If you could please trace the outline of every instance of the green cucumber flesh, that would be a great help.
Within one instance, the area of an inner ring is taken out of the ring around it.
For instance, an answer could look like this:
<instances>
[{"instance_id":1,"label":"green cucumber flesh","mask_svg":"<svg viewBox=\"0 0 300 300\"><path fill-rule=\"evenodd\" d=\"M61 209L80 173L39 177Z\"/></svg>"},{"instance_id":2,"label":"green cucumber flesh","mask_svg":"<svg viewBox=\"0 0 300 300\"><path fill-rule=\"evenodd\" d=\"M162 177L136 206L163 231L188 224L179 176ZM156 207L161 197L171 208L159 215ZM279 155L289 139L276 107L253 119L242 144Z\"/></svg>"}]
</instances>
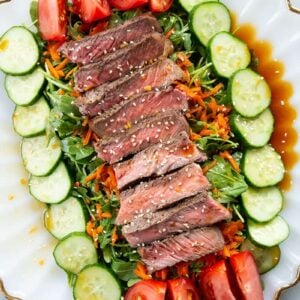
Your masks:
<instances>
[{"instance_id":1,"label":"green cucumber flesh","mask_svg":"<svg viewBox=\"0 0 300 300\"><path fill-rule=\"evenodd\" d=\"M8 74L17 75L23 75L30 72L31 70L35 68L37 63L39 59L39 49L36 41L32 33L26 27L20 26L14 26L4 33L0 40L0 69L4 72Z\"/></svg>"},{"instance_id":2,"label":"green cucumber flesh","mask_svg":"<svg viewBox=\"0 0 300 300\"><path fill-rule=\"evenodd\" d=\"M230 31L231 23L231 18L230 13L228 9L224 4L217 2L206 2L195 6L191 12L191 16L190 17L191 21L190 23L191 29L195 34L203 45L207 46L210 39L216 34L222 31Z\"/></svg>"},{"instance_id":3,"label":"green cucumber flesh","mask_svg":"<svg viewBox=\"0 0 300 300\"><path fill-rule=\"evenodd\" d=\"M233 106L234 110L238 112L241 115L248 118L257 116L261 113L270 105L271 99L271 92L269 87L267 83L263 77L259 74L248 68L248 69L239 70L234 74L230 80L228 89L229 93L229 97Z\"/></svg>"},{"instance_id":4,"label":"green cucumber flesh","mask_svg":"<svg viewBox=\"0 0 300 300\"><path fill-rule=\"evenodd\" d=\"M23 161L25 167L28 172L35 176L46 176L51 172L58 162L61 156L62 151L61 148L61 143L58 137L55 135L51 138L45 135L40 135L35 137L25 138L23 140L21 149Z\"/></svg>"},{"instance_id":5,"label":"green cucumber flesh","mask_svg":"<svg viewBox=\"0 0 300 300\"><path fill-rule=\"evenodd\" d=\"M85 232L86 224L86 215L83 207L81 202L77 199L73 197L70 197L58 204L51 204L45 212L44 217L44 223L46 228L52 235L58 239L61 239L73 232Z\"/></svg>"},{"instance_id":6,"label":"green cucumber flesh","mask_svg":"<svg viewBox=\"0 0 300 300\"><path fill-rule=\"evenodd\" d=\"M41 97L38 101L31 105L25 107L17 105L13 114L13 121L15 132L24 137L29 137L37 135L45 131L49 115L50 115L50 110L49 106L44 97Z\"/></svg>"},{"instance_id":7,"label":"green cucumber flesh","mask_svg":"<svg viewBox=\"0 0 300 300\"><path fill-rule=\"evenodd\" d=\"M116 279L108 269L100 265L93 265L85 268L78 274L74 285L73 294L75 300L92 300L90 299L99 300L120 300L122 295L120 285Z\"/></svg>"},{"instance_id":8,"label":"green cucumber flesh","mask_svg":"<svg viewBox=\"0 0 300 300\"><path fill-rule=\"evenodd\" d=\"M270 110L271 109L265 109L261 114L254 118L246 118L236 113L232 114L230 118L230 122L232 130L243 144L248 147L261 147L267 144L271 136L274 129L274 118Z\"/></svg>"},{"instance_id":9,"label":"green cucumber flesh","mask_svg":"<svg viewBox=\"0 0 300 300\"><path fill-rule=\"evenodd\" d=\"M264 147L258 148L247 149L244 154L242 162L242 170L248 182L250 182L253 186L258 187L266 187L275 185L281 181L284 177L285 169L283 163L279 154L269 145L265 145Z\"/></svg>"},{"instance_id":10,"label":"green cucumber flesh","mask_svg":"<svg viewBox=\"0 0 300 300\"><path fill-rule=\"evenodd\" d=\"M248 239L247 239L242 243L241 247L241 251L250 251L253 255L257 265L259 273L263 274L269 271L275 267L279 262L280 260L281 252L279 246L269 247L271 248L265 248L259 247L255 245Z\"/></svg>"},{"instance_id":11,"label":"green cucumber flesh","mask_svg":"<svg viewBox=\"0 0 300 300\"><path fill-rule=\"evenodd\" d=\"M247 215L252 219L258 222L266 222L272 220L281 210L283 206L283 196L281 192L277 187L273 186L274 187L268 187L259 189L250 187L248 187L247 191L241 195L242 199L242 203Z\"/></svg>"},{"instance_id":12,"label":"green cucumber flesh","mask_svg":"<svg viewBox=\"0 0 300 300\"><path fill-rule=\"evenodd\" d=\"M278 216L268 222L264 223L259 223L252 220L248 218L247 224L249 236L252 241L256 244L263 247L273 247L281 243L288 238L289 232L289 227L285 220L282 217Z\"/></svg>"},{"instance_id":13,"label":"green cucumber flesh","mask_svg":"<svg viewBox=\"0 0 300 300\"><path fill-rule=\"evenodd\" d=\"M91 238L87 234L83 233L79 233L75 232L60 240L54 250L53 254L56 262L60 267L66 271L74 274L78 274L83 268L89 265L97 263L98 259L96 249Z\"/></svg>"},{"instance_id":14,"label":"green cucumber flesh","mask_svg":"<svg viewBox=\"0 0 300 300\"><path fill-rule=\"evenodd\" d=\"M64 163L60 162L52 172L48 176L40 177L35 176L31 176L29 182L29 190L33 197L42 202L51 204L54 203L58 203L64 200L68 195L72 187L71 180L66 167Z\"/></svg>"},{"instance_id":15,"label":"green cucumber flesh","mask_svg":"<svg viewBox=\"0 0 300 300\"><path fill-rule=\"evenodd\" d=\"M219 0L179 0L179 2L184 9L188 12L191 12L192 8L201 3L210 2L219 2Z\"/></svg>"},{"instance_id":16,"label":"green cucumber flesh","mask_svg":"<svg viewBox=\"0 0 300 300\"><path fill-rule=\"evenodd\" d=\"M28 74L19 76L7 75L5 79L5 86L7 93L9 97L14 103L18 105L25 106L32 104L39 96L45 82L45 78L40 68L36 68L33 72Z\"/></svg>"},{"instance_id":17,"label":"green cucumber flesh","mask_svg":"<svg viewBox=\"0 0 300 300\"><path fill-rule=\"evenodd\" d=\"M229 78L236 72L241 69L245 68L250 64L251 58L250 52L246 44L230 33L228 32L218 32L209 42L208 47L211 60L216 73L222 77Z\"/></svg>"}]
</instances>

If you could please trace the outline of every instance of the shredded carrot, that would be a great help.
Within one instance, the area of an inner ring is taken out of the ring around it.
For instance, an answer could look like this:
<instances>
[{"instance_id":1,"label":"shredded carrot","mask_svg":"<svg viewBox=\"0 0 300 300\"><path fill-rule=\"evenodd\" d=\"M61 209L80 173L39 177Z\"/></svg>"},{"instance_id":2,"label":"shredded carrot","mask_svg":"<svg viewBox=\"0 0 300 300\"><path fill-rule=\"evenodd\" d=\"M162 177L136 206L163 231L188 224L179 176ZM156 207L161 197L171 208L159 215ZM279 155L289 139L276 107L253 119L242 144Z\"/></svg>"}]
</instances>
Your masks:
<instances>
[{"instance_id":1,"label":"shredded carrot","mask_svg":"<svg viewBox=\"0 0 300 300\"><path fill-rule=\"evenodd\" d=\"M203 93L203 98L206 98L212 95L214 95L218 93L219 91L219 90L223 88L223 84L222 83L218 83L214 88L207 92Z\"/></svg>"},{"instance_id":2,"label":"shredded carrot","mask_svg":"<svg viewBox=\"0 0 300 300\"><path fill-rule=\"evenodd\" d=\"M96 232L99 234L102 233L104 229L102 225L100 225L96 228Z\"/></svg>"},{"instance_id":3,"label":"shredded carrot","mask_svg":"<svg viewBox=\"0 0 300 300\"><path fill-rule=\"evenodd\" d=\"M61 70L57 71L57 72L60 78L65 76L64 72Z\"/></svg>"},{"instance_id":4,"label":"shredded carrot","mask_svg":"<svg viewBox=\"0 0 300 300\"><path fill-rule=\"evenodd\" d=\"M89 122L89 118L87 117L83 120L82 125L83 127L87 126Z\"/></svg>"},{"instance_id":5,"label":"shredded carrot","mask_svg":"<svg viewBox=\"0 0 300 300\"><path fill-rule=\"evenodd\" d=\"M231 165L235 171L240 172L240 169L238 163L236 161L228 151L224 151L219 153L221 157L227 160L228 160L228 161Z\"/></svg>"},{"instance_id":6,"label":"shredded carrot","mask_svg":"<svg viewBox=\"0 0 300 300\"><path fill-rule=\"evenodd\" d=\"M94 187L94 192L97 193L100 191L100 186L99 182L95 182Z\"/></svg>"},{"instance_id":7,"label":"shredded carrot","mask_svg":"<svg viewBox=\"0 0 300 300\"><path fill-rule=\"evenodd\" d=\"M65 79L68 79L78 68L78 66L75 67L68 72L65 76Z\"/></svg>"},{"instance_id":8,"label":"shredded carrot","mask_svg":"<svg viewBox=\"0 0 300 300\"><path fill-rule=\"evenodd\" d=\"M165 36L167 39L171 37L175 32L175 29L173 28L169 30L165 35Z\"/></svg>"},{"instance_id":9,"label":"shredded carrot","mask_svg":"<svg viewBox=\"0 0 300 300\"><path fill-rule=\"evenodd\" d=\"M192 141L197 141L201 139L201 136L193 132L192 131L190 136Z\"/></svg>"},{"instance_id":10,"label":"shredded carrot","mask_svg":"<svg viewBox=\"0 0 300 300\"><path fill-rule=\"evenodd\" d=\"M59 48L61 44L59 43L49 43L48 46L48 51L52 60L55 61L59 61L60 59L60 55L58 51L58 47Z\"/></svg>"},{"instance_id":11,"label":"shredded carrot","mask_svg":"<svg viewBox=\"0 0 300 300\"><path fill-rule=\"evenodd\" d=\"M189 60L188 56L181 52L180 51L177 55L177 59L179 60L179 65L183 66L187 68L192 66L193 65L191 61Z\"/></svg>"},{"instance_id":12,"label":"shredded carrot","mask_svg":"<svg viewBox=\"0 0 300 300\"><path fill-rule=\"evenodd\" d=\"M204 175L211 169L215 166L216 166L217 162L218 161L214 160L208 164L207 165L203 167L202 171Z\"/></svg>"},{"instance_id":13,"label":"shredded carrot","mask_svg":"<svg viewBox=\"0 0 300 300\"><path fill-rule=\"evenodd\" d=\"M70 96L75 97L75 98L80 96L80 94L76 91L72 90L74 91L70 92Z\"/></svg>"},{"instance_id":14,"label":"shredded carrot","mask_svg":"<svg viewBox=\"0 0 300 300\"><path fill-rule=\"evenodd\" d=\"M189 274L189 264L186 262L181 262L177 264L176 267L177 272L178 276L187 276L188 278Z\"/></svg>"},{"instance_id":15,"label":"shredded carrot","mask_svg":"<svg viewBox=\"0 0 300 300\"><path fill-rule=\"evenodd\" d=\"M50 60L47 58L45 61L49 70L51 74L54 78L59 79L60 77L57 71L53 66Z\"/></svg>"},{"instance_id":16,"label":"shredded carrot","mask_svg":"<svg viewBox=\"0 0 300 300\"><path fill-rule=\"evenodd\" d=\"M100 204L101 203L97 203L95 206L96 210L96 217L99 221L101 219L102 215L102 208Z\"/></svg>"},{"instance_id":17,"label":"shredded carrot","mask_svg":"<svg viewBox=\"0 0 300 300\"><path fill-rule=\"evenodd\" d=\"M239 232L244 229L244 224L239 220L237 221L231 221L230 223L226 223L221 226L221 229L226 241L230 241L231 242L235 241L235 237L237 234Z\"/></svg>"},{"instance_id":18,"label":"shredded carrot","mask_svg":"<svg viewBox=\"0 0 300 300\"><path fill-rule=\"evenodd\" d=\"M210 129L204 129L200 131L199 135L202 136L207 136L215 134L215 131Z\"/></svg>"},{"instance_id":19,"label":"shredded carrot","mask_svg":"<svg viewBox=\"0 0 300 300\"><path fill-rule=\"evenodd\" d=\"M89 35L93 35L95 34L103 31L108 27L109 23L110 22L106 21L104 22L100 22L95 26L91 29Z\"/></svg>"},{"instance_id":20,"label":"shredded carrot","mask_svg":"<svg viewBox=\"0 0 300 300\"><path fill-rule=\"evenodd\" d=\"M89 182L96 179L97 177L97 172L94 172L90 174L85 178L85 183Z\"/></svg>"},{"instance_id":21,"label":"shredded carrot","mask_svg":"<svg viewBox=\"0 0 300 300\"><path fill-rule=\"evenodd\" d=\"M65 58L62 62L55 67L56 70L58 71L63 70L68 63L69 63L69 59L67 58Z\"/></svg>"},{"instance_id":22,"label":"shredded carrot","mask_svg":"<svg viewBox=\"0 0 300 300\"><path fill-rule=\"evenodd\" d=\"M102 218L111 219L112 218L112 214L109 212L103 212L101 215Z\"/></svg>"},{"instance_id":23,"label":"shredded carrot","mask_svg":"<svg viewBox=\"0 0 300 300\"><path fill-rule=\"evenodd\" d=\"M146 267L140 262L137 262L136 268L134 270L134 274L140 278L144 280L151 279L152 277L152 276L148 274Z\"/></svg>"},{"instance_id":24,"label":"shredded carrot","mask_svg":"<svg viewBox=\"0 0 300 300\"><path fill-rule=\"evenodd\" d=\"M85 146L88 145L91 139L92 134L92 130L90 127L85 135L82 143L84 147Z\"/></svg>"},{"instance_id":25,"label":"shredded carrot","mask_svg":"<svg viewBox=\"0 0 300 300\"><path fill-rule=\"evenodd\" d=\"M112 234L111 238L112 246L114 246L118 239L119 238L117 232L117 226L114 226L113 231L112 229Z\"/></svg>"},{"instance_id":26,"label":"shredded carrot","mask_svg":"<svg viewBox=\"0 0 300 300\"><path fill-rule=\"evenodd\" d=\"M87 225L86 226L86 230L87 234L91 236L91 237L93 236L93 232L95 228L95 223L91 221L88 221Z\"/></svg>"},{"instance_id":27,"label":"shredded carrot","mask_svg":"<svg viewBox=\"0 0 300 300\"><path fill-rule=\"evenodd\" d=\"M65 91L61 89L59 89L57 93L60 95L64 95L65 93Z\"/></svg>"}]
</instances>

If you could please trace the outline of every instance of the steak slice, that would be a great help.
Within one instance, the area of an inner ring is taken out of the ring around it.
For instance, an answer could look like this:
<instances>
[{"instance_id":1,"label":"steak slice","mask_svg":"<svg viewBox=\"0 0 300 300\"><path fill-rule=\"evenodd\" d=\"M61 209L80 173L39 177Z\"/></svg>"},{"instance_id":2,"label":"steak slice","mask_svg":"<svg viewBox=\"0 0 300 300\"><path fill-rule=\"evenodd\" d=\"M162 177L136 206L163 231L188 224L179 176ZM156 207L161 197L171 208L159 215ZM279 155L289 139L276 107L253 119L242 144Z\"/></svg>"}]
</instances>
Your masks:
<instances>
[{"instance_id":1,"label":"steak slice","mask_svg":"<svg viewBox=\"0 0 300 300\"><path fill-rule=\"evenodd\" d=\"M134 188L123 191L120 195L121 205L118 215L116 219L116 224L123 225L131 222L138 217L143 217L145 213L150 213L171 205L182 199L189 197L208 190L210 186L208 181L203 174L200 166L196 164L190 164L177 171L167 175L147 182L143 182L134 187Z\"/></svg>"},{"instance_id":2,"label":"steak slice","mask_svg":"<svg viewBox=\"0 0 300 300\"><path fill-rule=\"evenodd\" d=\"M193 197L184 200L175 206L155 212L155 214L146 214L141 218L136 219L131 224L123 226L122 231L124 236L130 244L134 247L149 243L156 240L160 240L172 234L179 233L192 229L215 224L216 223L230 218L231 214L225 207L210 197L208 197L206 193L201 193Z\"/></svg>"},{"instance_id":3,"label":"steak slice","mask_svg":"<svg viewBox=\"0 0 300 300\"><path fill-rule=\"evenodd\" d=\"M132 154L139 152L152 145L170 139L174 136L183 131L187 133L189 132L189 126L184 116L175 111L169 111L171 112L161 113L143 120L129 129L127 132L118 134L114 136L101 139L95 146L95 150L98 152L98 156L111 164L115 163Z\"/></svg>"},{"instance_id":4,"label":"steak slice","mask_svg":"<svg viewBox=\"0 0 300 300\"><path fill-rule=\"evenodd\" d=\"M186 77L180 67L175 64L171 59L162 59L151 65L147 66L143 69L132 74L126 77L126 76L113 82L104 84L86 92L81 97L77 98L76 103L79 107L82 114L89 115L93 117L106 111L115 105L123 101L136 94L139 94L147 90L166 87L170 85L177 80L182 80Z\"/></svg>"},{"instance_id":5,"label":"steak slice","mask_svg":"<svg viewBox=\"0 0 300 300\"><path fill-rule=\"evenodd\" d=\"M224 246L224 239L220 230L216 227L204 227L197 229L174 236L161 241L155 242L149 246L138 248L138 252L141 256L142 260L146 265L149 272L152 273L163 268L172 266L179 262L184 261L184 262L197 260L201 257L214 252L222 250Z\"/></svg>"},{"instance_id":6,"label":"steak slice","mask_svg":"<svg viewBox=\"0 0 300 300\"><path fill-rule=\"evenodd\" d=\"M125 46L129 43L141 40L145 35L155 31L162 32L162 30L157 19L153 16L149 14L145 14L134 18L120 25L91 36L88 36L79 41L72 41L64 43L58 50L68 57L71 62L85 65L96 61L102 56L108 53Z\"/></svg>"},{"instance_id":7,"label":"steak slice","mask_svg":"<svg viewBox=\"0 0 300 300\"><path fill-rule=\"evenodd\" d=\"M140 41L138 43L132 44L115 52L105 56L98 61L98 62L81 67L75 74L75 89L80 92L83 92L92 88L118 79L122 77L136 69L140 69L145 65L160 57L167 57L173 52L173 46L171 42L162 35L156 32L145 37Z\"/></svg>"},{"instance_id":8,"label":"steak slice","mask_svg":"<svg viewBox=\"0 0 300 300\"><path fill-rule=\"evenodd\" d=\"M207 157L204 153L199 151L194 143L190 141L186 132L181 132L179 135L169 140L162 143L156 144L138 153L131 159L114 165L113 167L115 174L118 188L121 189L125 186L140 179L153 176L154 175L159 176L189 164L196 161L204 161Z\"/></svg>"},{"instance_id":9,"label":"steak slice","mask_svg":"<svg viewBox=\"0 0 300 300\"><path fill-rule=\"evenodd\" d=\"M108 111L90 121L90 126L97 135L102 136L107 136L124 131L134 123L136 124L139 120L146 118L159 112L163 112L167 110L175 110L185 112L188 108L187 98L186 94L177 89L170 88L169 89L157 92L154 91L138 95L116 105Z\"/></svg>"}]
</instances>

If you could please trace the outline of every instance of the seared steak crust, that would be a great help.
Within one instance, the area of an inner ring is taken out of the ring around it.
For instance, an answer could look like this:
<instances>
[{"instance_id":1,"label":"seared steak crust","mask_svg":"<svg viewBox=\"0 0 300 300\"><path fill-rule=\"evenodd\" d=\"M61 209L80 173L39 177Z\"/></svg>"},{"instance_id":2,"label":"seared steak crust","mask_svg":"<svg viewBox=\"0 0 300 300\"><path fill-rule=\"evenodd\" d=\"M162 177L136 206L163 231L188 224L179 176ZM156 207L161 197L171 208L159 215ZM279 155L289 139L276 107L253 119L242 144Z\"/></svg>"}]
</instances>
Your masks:
<instances>
[{"instance_id":1,"label":"seared steak crust","mask_svg":"<svg viewBox=\"0 0 300 300\"><path fill-rule=\"evenodd\" d=\"M116 80L137 69L140 69L144 66L160 57L167 57L172 53L173 49L172 43L162 35L156 32L144 37L141 41L130 45L115 52L105 56L97 62L81 67L75 74L75 89L80 92L83 92L104 83Z\"/></svg>"},{"instance_id":2,"label":"seared steak crust","mask_svg":"<svg viewBox=\"0 0 300 300\"><path fill-rule=\"evenodd\" d=\"M214 252L222 250L224 246L224 239L220 230L216 227L203 227L201 228L182 233L176 236L170 237L164 240L155 242L148 246L138 248L138 252L141 256L142 260L146 265L149 272L152 273L163 268L172 266L181 261L187 262L199 259L201 257Z\"/></svg>"},{"instance_id":3,"label":"seared steak crust","mask_svg":"<svg viewBox=\"0 0 300 300\"><path fill-rule=\"evenodd\" d=\"M79 107L82 114L93 117L104 112L123 101L137 94L139 94L152 89L167 87L177 80L181 80L185 78L182 70L170 59L162 59L146 67L141 70L110 83L107 83L86 92L76 100L76 103Z\"/></svg>"},{"instance_id":4,"label":"seared steak crust","mask_svg":"<svg viewBox=\"0 0 300 300\"><path fill-rule=\"evenodd\" d=\"M127 21L120 25L91 36L88 36L79 41L70 41L63 44L59 49L63 54L69 58L71 62L86 65L96 61L105 54L112 52L120 48L125 47L130 43L141 40L146 34L153 32L163 32L156 18L149 14L145 14Z\"/></svg>"}]
</instances>

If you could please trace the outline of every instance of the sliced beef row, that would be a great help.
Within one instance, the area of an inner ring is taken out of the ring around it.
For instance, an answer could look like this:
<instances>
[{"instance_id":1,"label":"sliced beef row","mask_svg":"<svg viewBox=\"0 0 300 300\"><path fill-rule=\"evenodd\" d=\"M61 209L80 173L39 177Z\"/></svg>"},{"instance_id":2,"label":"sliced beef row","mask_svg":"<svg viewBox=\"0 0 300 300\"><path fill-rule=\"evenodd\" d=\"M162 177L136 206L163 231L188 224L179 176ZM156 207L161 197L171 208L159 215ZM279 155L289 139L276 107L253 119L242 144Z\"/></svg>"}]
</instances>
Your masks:
<instances>
[{"instance_id":1,"label":"sliced beef row","mask_svg":"<svg viewBox=\"0 0 300 300\"><path fill-rule=\"evenodd\" d=\"M173 46L171 42L162 35L156 32L146 36L136 43L132 44L113 53L106 55L97 62L82 67L75 73L75 89L80 92L86 91L94 87L116 80L137 69L140 69L146 65L161 57L168 57L173 51Z\"/></svg>"},{"instance_id":2,"label":"sliced beef row","mask_svg":"<svg viewBox=\"0 0 300 300\"><path fill-rule=\"evenodd\" d=\"M134 188L123 191L120 195L121 205L118 215L116 219L116 224L123 225L131 222L140 217L143 217L145 213L153 213L165 207L172 205L182 199L201 193L206 193L210 186L208 181L203 174L200 166L196 164L191 164L180 169L180 170L147 182L143 182L134 187Z\"/></svg>"},{"instance_id":3,"label":"sliced beef row","mask_svg":"<svg viewBox=\"0 0 300 300\"><path fill-rule=\"evenodd\" d=\"M200 162L205 160L206 156L203 152L199 151L194 143L190 141L186 132L181 132L179 135L165 142L156 144L136 154L133 158L123 162L115 164L113 167L115 174L118 188L121 189L128 185L146 177L159 176L167 173L196 161Z\"/></svg>"},{"instance_id":4,"label":"sliced beef row","mask_svg":"<svg viewBox=\"0 0 300 300\"><path fill-rule=\"evenodd\" d=\"M64 43L59 49L63 54L69 58L71 62L86 65L96 61L105 54L115 51L115 50L126 46L131 43L142 40L141 39L146 35L153 32L162 32L162 30L157 19L153 16L149 14L145 14L134 18L120 25L91 36L88 36L79 41L72 41Z\"/></svg>"},{"instance_id":5,"label":"sliced beef row","mask_svg":"<svg viewBox=\"0 0 300 300\"><path fill-rule=\"evenodd\" d=\"M152 273L163 268L172 266L181 261L187 262L196 260L205 255L219 251L224 248L224 240L221 231L216 227L202 227L202 228L189 231L154 243L148 246L138 248L138 252L146 265L149 272Z\"/></svg>"},{"instance_id":6,"label":"sliced beef row","mask_svg":"<svg viewBox=\"0 0 300 300\"><path fill-rule=\"evenodd\" d=\"M117 134L115 133L123 132L139 121L160 112L164 112L168 110L175 110L185 112L188 108L188 99L185 93L181 92L180 90L170 87L167 89L159 92L153 91L144 93L123 101L104 113L100 116L94 118L90 121L90 125L93 130L98 136L102 137Z\"/></svg>"},{"instance_id":7,"label":"sliced beef row","mask_svg":"<svg viewBox=\"0 0 300 300\"><path fill-rule=\"evenodd\" d=\"M135 220L130 224L123 227L122 230L124 236L133 247L139 246L142 244L146 244L163 239L173 234L182 232L201 227L212 225L223 220L229 219L231 216L230 212L222 205L210 197L208 197L206 193L202 193L182 201L178 204L169 208L155 212L155 214L146 214L142 217Z\"/></svg>"},{"instance_id":8,"label":"sliced beef row","mask_svg":"<svg viewBox=\"0 0 300 300\"><path fill-rule=\"evenodd\" d=\"M152 117L143 120L129 129L127 132L118 134L117 135L101 139L95 146L98 156L111 164L115 163L131 155L143 150L152 145L161 142L170 140L172 137L177 135L181 132L189 133L189 126L184 116L175 111L171 111L162 114L160 113Z\"/></svg>"},{"instance_id":9,"label":"sliced beef row","mask_svg":"<svg viewBox=\"0 0 300 300\"><path fill-rule=\"evenodd\" d=\"M136 94L140 94L146 91L153 89L168 87L176 80L183 80L185 76L182 70L170 59L162 59L151 65L147 66L141 70L135 72L127 77L126 76L113 82L104 84L86 92L76 100L76 104L84 115L88 115L91 117L101 114L116 105Z\"/></svg>"}]
</instances>

